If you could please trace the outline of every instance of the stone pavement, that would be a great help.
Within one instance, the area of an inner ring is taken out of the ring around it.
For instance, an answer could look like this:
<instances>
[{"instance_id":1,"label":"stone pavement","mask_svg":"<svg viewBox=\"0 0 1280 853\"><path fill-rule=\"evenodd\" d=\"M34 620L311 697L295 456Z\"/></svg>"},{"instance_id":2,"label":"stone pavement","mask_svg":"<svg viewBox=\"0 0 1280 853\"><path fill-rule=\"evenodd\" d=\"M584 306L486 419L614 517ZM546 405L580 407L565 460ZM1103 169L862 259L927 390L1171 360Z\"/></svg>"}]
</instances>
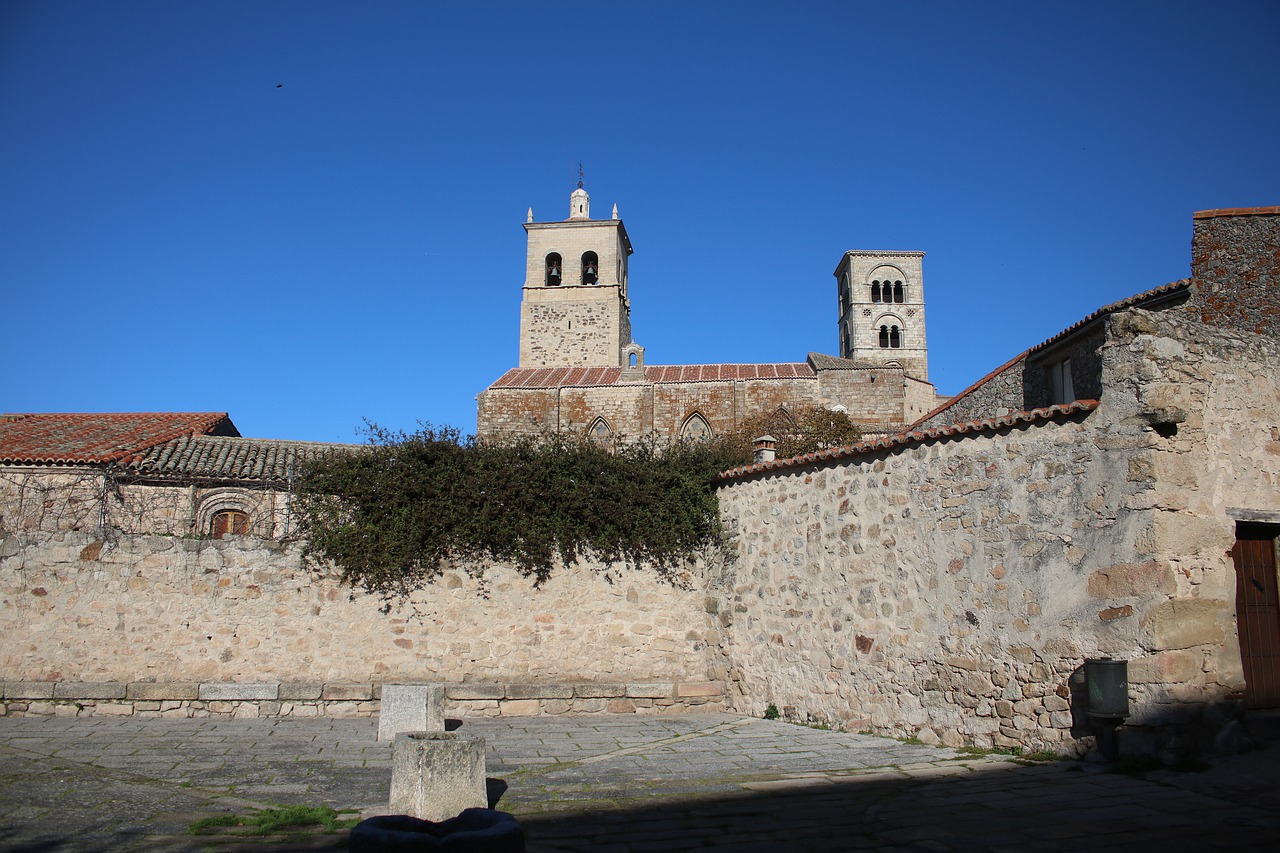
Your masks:
<instances>
[{"instance_id":1,"label":"stone pavement","mask_svg":"<svg viewBox=\"0 0 1280 853\"><path fill-rule=\"evenodd\" d=\"M1028 763L1000 756L977 756L872 737L719 714L660 717L608 716L468 719L461 730L486 737L491 792L501 794L497 807L517 815L529 834L529 851L674 851L713 848L736 851L915 850L1011 851L1280 849L1280 747L1232 759L1202 773L1155 772L1142 779L1075 762ZM260 841L183 834L200 817L276 804L329 805L383 814L389 790L390 744L376 742L376 719L238 719L0 718L0 851L265 851L342 849L343 834Z\"/></svg>"}]
</instances>

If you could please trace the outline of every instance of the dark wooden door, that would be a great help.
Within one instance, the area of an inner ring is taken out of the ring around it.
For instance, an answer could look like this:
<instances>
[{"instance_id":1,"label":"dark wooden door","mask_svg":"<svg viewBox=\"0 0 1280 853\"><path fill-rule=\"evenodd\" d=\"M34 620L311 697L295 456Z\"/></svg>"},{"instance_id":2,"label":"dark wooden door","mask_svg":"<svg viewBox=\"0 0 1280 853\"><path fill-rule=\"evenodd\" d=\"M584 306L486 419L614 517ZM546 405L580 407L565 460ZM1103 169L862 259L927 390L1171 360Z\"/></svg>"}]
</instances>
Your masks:
<instances>
[{"instance_id":1,"label":"dark wooden door","mask_svg":"<svg viewBox=\"0 0 1280 853\"><path fill-rule=\"evenodd\" d=\"M1265 708L1280 707L1280 599L1277 588L1276 534L1273 528L1240 525L1232 553L1237 573L1237 624L1246 685L1245 702L1249 708Z\"/></svg>"}]
</instances>

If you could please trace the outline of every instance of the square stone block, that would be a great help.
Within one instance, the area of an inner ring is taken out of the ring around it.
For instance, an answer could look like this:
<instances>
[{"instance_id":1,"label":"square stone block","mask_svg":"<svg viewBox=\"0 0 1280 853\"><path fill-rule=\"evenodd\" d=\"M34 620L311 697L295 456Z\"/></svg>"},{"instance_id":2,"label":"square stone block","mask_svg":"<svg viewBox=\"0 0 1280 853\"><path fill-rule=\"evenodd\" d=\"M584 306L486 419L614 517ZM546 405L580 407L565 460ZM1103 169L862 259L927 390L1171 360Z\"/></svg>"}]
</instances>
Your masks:
<instances>
[{"instance_id":1,"label":"square stone block","mask_svg":"<svg viewBox=\"0 0 1280 853\"><path fill-rule=\"evenodd\" d=\"M575 691L571 685L514 684L508 684L506 690L506 698L515 700L528 699L569 699L573 697Z\"/></svg>"},{"instance_id":2,"label":"square stone block","mask_svg":"<svg viewBox=\"0 0 1280 853\"><path fill-rule=\"evenodd\" d=\"M502 699L506 697L506 684L453 684L446 687L447 697L454 700L467 700Z\"/></svg>"},{"instance_id":3,"label":"square stone block","mask_svg":"<svg viewBox=\"0 0 1280 853\"><path fill-rule=\"evenodd\" d=\"M366 701L372 699L372 684L328 683L324 685L321 698L327 700L356 701Z\"/></svg>"},{"instance_id":4,"label":"square stone block","mask_svg":"<svg viewBox=\"0 0 1280 853\"><path fill-rule=\"evenodd\" d=\"M383 684L381 706L379 716L378 741L394 740L398 734L406 732L444 732L444 711L445 687L439 684L425 684L403 685Z\"/></svg>"},{"instance_id":5,"label":"square stone block","mask_svg":"<svg viewBox=\"0 0 1280 853\"><path fill-rule=\"evenodd\" d=\"M269 684L204 683L200 685L198 699L203 700L274 700L278 698L278 684L273 683Z\"/></svg>"},{"instance_id":6,"label":"square stone block","mask_svg":"<svg viewBox=\"0 0 1280 853\"><path fill-rule=\"evenodd\" d=\"M640 683L640 684L627 684L625 696L629 698L670 698L674 692L674 683Z\"/></svg>"},{"instance_id":7,"label":"square stone block","mask_svg":"<svg viewBox=\"0 0 1280 853\"><path fill-rule=\"evenodd\" d=\"M455 817L467 808L488 808L488 800L486 787L485 742L482 737L442 732L402 732L396 736L393 747L391 788L389 806L389 814L403 814L435 822L443 821Z\"/></svg>"},{"instance_id":8,"label":"square stone block","mask_svg":"<svg viewBox=\"0 0 1280 853\"><path fill-rule=\"evenodd\" d=\"M279 693L278 697L280 700L295 701L317 700L321 698L324 687L322 683L292 682L288 682L279 684Z\"/></svg>"},{"instance_id":9,"label":"square stone block","mask_svg":"<svg viewBox=\"0 0 1280 853\"><path fill-rule=\"evenodd\" d=\"M54 689L54 698L67 699L124 699L126 684L111 682L57 682Z\"/></svg>"},{"instance_id":10,"label":"square stone block","mask_svg":"<svg viewBox=\"0 0 1280 853\"><path fill-rule=\"evenodd\" d=\"M160 701L191 700L199 698L199 685L195 683L168 683L134 682L127 685L126 692L126 698L133 700Z\"/></svg>"},{"instance_id":11,"label":"square stone block","mask_svg":"<svg viewBox=\"0 0 1280 853\"><path fill-rule=\"evenodd\" d=\"M591 682L593 683L578 684L574 686L575 696L581 698L595 698L606 699L617 698L625 696L626 687L622 684L601 683Z\"/></svg>"},{"instance_id":12,"label":"square stone block","mask_svg":"<svg viewBox=\"0 0 1280 853\"><path fill-rule=\"evenodd\" d=\"M54 699L55 682L5 682L5 699Z\"/></svg>"}]
</instances>

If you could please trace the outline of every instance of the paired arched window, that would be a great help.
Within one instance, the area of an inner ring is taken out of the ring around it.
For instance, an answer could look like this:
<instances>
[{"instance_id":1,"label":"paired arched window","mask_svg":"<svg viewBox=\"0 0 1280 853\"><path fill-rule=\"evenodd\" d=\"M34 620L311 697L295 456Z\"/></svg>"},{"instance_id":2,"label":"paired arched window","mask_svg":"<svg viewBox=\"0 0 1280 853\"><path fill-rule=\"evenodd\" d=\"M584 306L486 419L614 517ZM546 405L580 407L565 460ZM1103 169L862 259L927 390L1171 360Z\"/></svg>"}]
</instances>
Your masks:
<instances>
[{"instance_id":1,"label":"paired arched window","mask_svg":"<svg viewBox=\"0 0 1280 853\"><path fill-rule=\"evenodd\" d=\"M905 295L903 282L899 280L894 281L886 280L874 280L871 284L871 302L876 303L903 303Z\"/></svg>"},{"instance_id":2,"label":"paired arched window","mask_svg":"<svg viewBox=\"0 0 1280 853\"><path fill-rule=\"evenodd\" d=\"M548 286L556 286L561 284L562 278L562 261L561 256L557 253L549 253L546 258L546 269L545 284Z\"/></svg>"},{"instance_id":3,"label":"paired arched window","mask_svg":"<svg viewBox=\"0 0 1280 853\"><path fill-rule=\"evenodd\" d=\"M901 339L901 331L897 325L881 325L879 329L879 346L882 348L901 348L902 344Z\"/></svg>"},{"instance_id":4,"label":"paired arched window","mask_svg":"<svg viewBox=\"0 0 1280 853\"><path fill-rule=\"evenodd\" d=\"M250 518L248 514L239 510L221 510L212 515L210 527L210 537L216 539L221 539L228 535L246 535L250 533Z\"/></svg>"},{"instance_id":5,"label":"paired arched window","mask_svg":"<svg viewBox=\"0 0 1280 853\"><path fill-rule=\"evenodd\" d=\"M584 285L595 285L598 281L598 273L599 265L597 253L588 251L582 255L582 281Z\"/></svg>"}]
</instances>

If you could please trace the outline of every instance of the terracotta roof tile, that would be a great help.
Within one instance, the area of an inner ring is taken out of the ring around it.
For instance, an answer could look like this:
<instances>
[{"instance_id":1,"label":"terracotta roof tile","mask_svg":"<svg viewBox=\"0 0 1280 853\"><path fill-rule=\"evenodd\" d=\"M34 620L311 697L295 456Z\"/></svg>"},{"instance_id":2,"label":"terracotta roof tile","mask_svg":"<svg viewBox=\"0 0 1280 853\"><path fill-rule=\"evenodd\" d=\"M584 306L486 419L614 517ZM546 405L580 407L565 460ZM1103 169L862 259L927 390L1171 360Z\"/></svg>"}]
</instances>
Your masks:
<instances>
[{"instance_id":1,"label":"terracotta roof tile","mask_svg":"<svg viewBox=\"0 0 1280 853\"><path fill-rule=\"evenodd\" d=\"M992 418L869 438L848 446L830 449L766 463L757 463L720 473L716 479L722 482L764 473L771 473L822 461L834 461L853 458L872 451L892 449L944 437L991 431L1022 423L1029 424L1049 421L1076 414L1092 412L1100 404L1095 400L1081 400L1066 404L1058 405Z\"/></svg>"},{"instance_id":2,"label":"terracotta roof tile","mask_svg":"<svg viewBox=\"0 0 1280 853\"><path fill-rule=\"evenodd\" d=\"M197 413L41 413L0 415L0 462L34 464L97 464L123 461L140 452L178 437L214 433L235 436L240 435L226 412L201 412Z\"/></svg>"},{"instance_id":3,"label":"terracotta roof tile","mask_svg":"<svg viewBox=\"0 0 1280 853\"><path fill-rule=\"evenodd\" d=\"M816 374L808 363L780 363L776 364L726 364L645 366L644 371L645 381L656 384L711 382L754 379L813 378ZM623 369L616 367L577 368L566 367L547 368L512 368L491 385L489 389L507 389L511 388L538 389L565 387L590 387L622 384Z\"/></svg>"},{"instance_id":4,"label":"terracotta roof tile","mask_svg":"<svg viewBox=\"0 0 1280 853\"><path fill-rule=\"evenodd\" d=\"M285 482L292 476L300 463L358 449L360 445L333 444L282 440L194 435L180 437L149 449L129 462L127 473L142 479L155 478L165 479L267 482Z\"/></svg>"}]
</instances>

